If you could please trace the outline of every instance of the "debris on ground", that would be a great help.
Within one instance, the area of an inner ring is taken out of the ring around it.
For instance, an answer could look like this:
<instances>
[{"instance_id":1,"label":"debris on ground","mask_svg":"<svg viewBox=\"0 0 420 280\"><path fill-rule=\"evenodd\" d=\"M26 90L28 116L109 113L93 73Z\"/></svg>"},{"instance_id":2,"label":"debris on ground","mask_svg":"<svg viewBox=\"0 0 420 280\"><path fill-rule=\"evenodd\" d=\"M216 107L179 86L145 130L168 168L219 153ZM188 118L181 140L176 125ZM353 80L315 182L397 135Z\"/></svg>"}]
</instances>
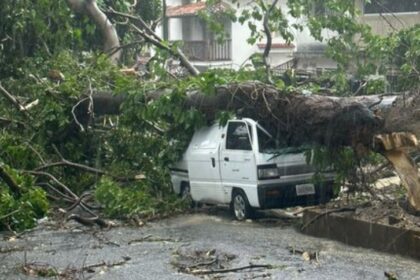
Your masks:
<instances>
[{"instance_id":1,"label":"debris on ground","mask_svg":"<svg viewBox=\"0 0 420 280\"><path fill-rule=\"evenodd\" d=\"M319 253L318 251L308 250L301 249L293 247L288 247L289 252L294 255L301 255L303 260L308 262L313 261L319 262Z\"/></svg>"},{"instance_id":2,"label":"debris on ground","mask_svg":"<svg viewBox=\"0 0 420 280\"><path fill-rule=\"evenodd\" d=\"M262 272L264 273L250 275L248 279L263 278L270 277L270 274L265 272L266 269L272 269L273 265L263 264L256 264L250 263L247 265L233 267L232 263L237 257L236 255L217 251L216 249L211 249L209 250L203 250L185 251L177 250L171 263L179 272L204 277L207 275L213 275L216 279L224 277L218 275L220 274L236 272Z\"/></svg>"},{"instance_id":3,"label":"debris on ground","mask_svg":"<svg viewBox=\"0 0 420 280\"><path fill-rule=\"evenodd\" d=\"M84 273L97 273L96 269L100 269L100 273L104 274L106 270L113 267L122 266L132 259L128 256L124 256L121 261L113 262L108 262L102 261L102 262L90 265L85 265L79 268L73 267L68 267L62 270L57 269L57 268L46 263L32 262L26 262L22 265L21 270L25 275L33 277L54 277L57 279L73 280L80 279L85 279Z\"/></svg>"},{"instance_id":4,"label":"debris on ground","mask_svg":"<svg viewBox=\"0 0 420 280\"><path fill-rule=\"evenodd\" d=\"M406 211L405 206L406 202L405 191L402 187L394 182L393 178L388 178L386 182L383 178L379 187L376 185L373 186L376 197L367 192L360 192L349 195L346 195L328 203L322 208L330 209L351 208L355 208L356 211L344 213L335 213L339 215L349 215L357 219L369 222L377 223L407 229L420 230L420 217L409 213Z\"/></svg>"}]
</instances>

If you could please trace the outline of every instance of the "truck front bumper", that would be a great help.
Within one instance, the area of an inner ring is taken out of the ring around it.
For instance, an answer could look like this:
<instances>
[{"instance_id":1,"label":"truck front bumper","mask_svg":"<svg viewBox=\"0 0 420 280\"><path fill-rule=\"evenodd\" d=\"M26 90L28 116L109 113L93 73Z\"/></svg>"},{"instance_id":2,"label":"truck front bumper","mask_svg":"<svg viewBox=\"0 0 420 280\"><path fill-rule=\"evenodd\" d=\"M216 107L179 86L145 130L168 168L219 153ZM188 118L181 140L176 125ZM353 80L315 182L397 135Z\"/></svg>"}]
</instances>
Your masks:
<instances>
[{"instance_id":1,"label":"truck front bumper","mask_svg":"<svg viewBox=\"0 0 420 280\"><path fill-rule=\"evenodd\" d=\"M297 183L276 183L260 184L258 187L258 196L259 204L261 209L284 208L294 206L303 206L314 205L327 202L334 197L334 192L333 190L334 180L314 184L315 190L315 194L298 196L296 192L296 184L301 184L301 182Z\"/></svg>"}]
</instances>

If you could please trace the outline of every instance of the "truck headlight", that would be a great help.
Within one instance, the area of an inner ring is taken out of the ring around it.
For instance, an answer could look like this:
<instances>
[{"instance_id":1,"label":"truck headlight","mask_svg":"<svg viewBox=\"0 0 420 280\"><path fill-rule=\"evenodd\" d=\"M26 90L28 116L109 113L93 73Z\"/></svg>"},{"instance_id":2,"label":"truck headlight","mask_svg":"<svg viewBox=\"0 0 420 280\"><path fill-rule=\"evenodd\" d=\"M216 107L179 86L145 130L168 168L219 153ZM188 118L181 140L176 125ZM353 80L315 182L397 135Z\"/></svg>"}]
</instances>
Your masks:
<instances>
[{"instance_id":1,"label":"truck headlight","mask_svg":"<svg viewBox=\"0 0 420 280\"><path fill-rule=\"evenodd\" d=\"M267 179L276 179L280 177L279 174L277 166L274 164L270 164L272 165L264 165L258 166L258 179L262 180Z\"/></svg>"}]
</instances>

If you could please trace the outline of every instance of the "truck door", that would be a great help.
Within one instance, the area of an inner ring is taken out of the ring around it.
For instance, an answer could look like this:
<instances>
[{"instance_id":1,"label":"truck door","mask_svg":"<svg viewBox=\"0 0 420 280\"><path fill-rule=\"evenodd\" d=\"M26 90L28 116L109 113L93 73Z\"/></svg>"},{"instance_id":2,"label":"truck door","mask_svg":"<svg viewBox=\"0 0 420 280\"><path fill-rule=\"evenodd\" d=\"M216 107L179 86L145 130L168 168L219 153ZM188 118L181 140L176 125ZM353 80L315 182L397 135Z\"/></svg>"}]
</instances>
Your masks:
<instances>
[{"instance_id":1,"label":"truck door","mask_svg":"<svg viewBox=\"0 0 420 280\"><path fill-rule=\"evenodd\" d=\"M245 190L247 188L256 186L257 180L255 157L253 150L252 139L253 132L252 131L252 127L244 121L230 121L228 124L224 141L220 150L220 157L221 179L225 190L232 187L239 187ZM230 201L230 197L224 198Z\"/></svg>"},{"instance_id":2,"label":"truck door","mask_svg":"<svg viewBox=\"0 0 420 280\"><path fill-rule=\"evenodd\" d=\"M210 127L200 129L195 134L190 144L188 155L188 170L190 182L190 189L193 200L211 203L223 203L223 190L220 178L220 172L219 161L221 138L223 131L221 127L217 124Z\"/></svg>"}]
</instances>

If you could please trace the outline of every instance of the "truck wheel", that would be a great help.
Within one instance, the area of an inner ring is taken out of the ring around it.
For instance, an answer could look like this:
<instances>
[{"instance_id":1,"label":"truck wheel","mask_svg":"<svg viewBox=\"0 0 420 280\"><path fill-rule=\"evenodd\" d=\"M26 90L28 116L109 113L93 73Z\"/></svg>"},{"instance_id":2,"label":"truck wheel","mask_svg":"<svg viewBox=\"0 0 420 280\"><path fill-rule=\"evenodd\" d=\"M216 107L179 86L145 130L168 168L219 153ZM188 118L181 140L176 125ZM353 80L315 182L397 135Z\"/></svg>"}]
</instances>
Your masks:
<instances>
[{"instance_id":1,"label":"truck wheel","mask_svg":"<svg viewBox=\"0 0 420 280\"><path fill-rule=\"evenodd\" d=\"M247 219L251 217L253 212L245 193L244 192L240 190L235 190L232 196L232 202L231 206L233 214L237 220L242 221Z\"/></svg>"},{"instance_id":2,"label":"truck wheel","mask_svg":"<svg viewBox=\"0 0 420 280\"><path fill-rule=\"evenodd\" d=\"M195 204L191 196L190 190L190 186L189 183L184 183L186 182L182 183L181 189L180 196L182 200L186 201L187 205L189 205L192 209L195 205Z\"/></svg>"},{"instance_id":3,"label":"truck wheel","mask_svg":"<svg viewBox=\"0 0 420 280\"><path fill-rule=\"evenodd\" d=\"M181 190L180 195L181 199L187 199L191 196L190 192L190 188L189 183L185 183L184 181L181 186Z\"/></svg>"}]
</instances>

